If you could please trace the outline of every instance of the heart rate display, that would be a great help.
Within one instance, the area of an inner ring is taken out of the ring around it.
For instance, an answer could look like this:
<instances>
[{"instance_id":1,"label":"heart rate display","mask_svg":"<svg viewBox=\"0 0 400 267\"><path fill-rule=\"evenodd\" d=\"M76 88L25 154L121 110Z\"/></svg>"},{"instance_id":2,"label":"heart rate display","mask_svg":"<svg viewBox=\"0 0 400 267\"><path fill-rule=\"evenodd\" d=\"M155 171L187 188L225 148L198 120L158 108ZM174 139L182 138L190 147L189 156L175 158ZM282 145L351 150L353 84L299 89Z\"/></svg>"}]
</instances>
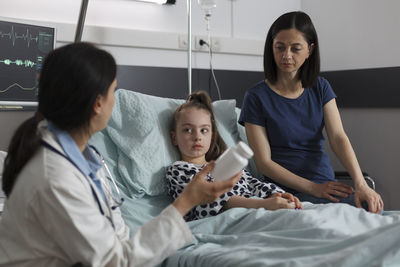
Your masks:
<instances>
[{"instance_id":1,"label":"heart rate display","mask_svg":"<svg viewBox=\"0 0 400 267\"><path fill-rule=\"evenodd\" d=\"M44 57L54 48L55 38L55 27L43 26L6 21L0 21L0 106L5 105L12 105L35 106L37 102L38 90L38 78Z\"/></svg>"},{"instance_id":2,"label":"heart rate display","mask_svg":"<svg viewBox=\"0 0 400 267\"><path fill-rule=\"evenodd\" d=\"M10 32L4 32L0 31L0 36L1 38L5 38L8 37L11 41L13 46L15 46L15 44L16 40L21 39L25 41L26 41L28 48L30 45L31 41L36 41L37 44L38 40L38 36L33 37L32 34L29 33L29 29L27 27L25 35L24 33L23 33L19 35L14 29L14 25L12 25L11 28Z\"/></svg>"}]
</instances>

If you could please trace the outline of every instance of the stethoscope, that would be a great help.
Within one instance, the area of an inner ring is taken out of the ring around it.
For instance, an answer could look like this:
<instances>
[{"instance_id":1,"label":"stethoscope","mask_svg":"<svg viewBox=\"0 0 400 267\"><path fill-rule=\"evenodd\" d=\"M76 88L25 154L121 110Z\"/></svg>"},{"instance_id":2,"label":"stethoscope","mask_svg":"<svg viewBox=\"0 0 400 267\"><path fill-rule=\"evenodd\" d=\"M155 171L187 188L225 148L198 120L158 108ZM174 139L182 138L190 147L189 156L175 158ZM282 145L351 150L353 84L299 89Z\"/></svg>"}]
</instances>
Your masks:
<instances>
[{"instance_id":1,"label":"stethoscope","mask_svg":"<svg viewBox=\"0 0 400 267\"><path fill-rule=\"evenodd\" d=\"M114 210L122 205L125 200L122 196L118 187L106 163L104 158L101 154L97 149L97 148L92 145L89 145L89 149L90 148L96 153L100 160L106 172L106 174L111 181L114 189L117 194L117 198L114 197L114 195L111 190L108 186L104 180L104 187L108 192L108 193L112 198L114 203L111 207L112 210Z\"/></svg>"},{"instance_id":2,"label":"stethoscope","mask_svg":"<svg viewBox=\"0 0 400 267\"><path fill-rule=\"evenodd\" d=\"M116 199L112 191L103 179L101 179L102 183L102 189L107 191L108 195L112 197L113 205L107 205L109 209L114 210L122 205L125 200L121 195L120 191L117 186L115 181L106 163L104 158L98 150L92 145L87 146L92 149L97 155L101 162L104 170L105 170L106 174L111 181L115 191L118 194ZM107 218L110 222L113 228L115 229L114 223L111 217L112 212L109 210L110 216L106 215L103 209L98 195L92 184L89 179L76 164L76 163L71 160L68 156L62 153L44 140L41 140L41 144L45 147L67 159L70 162L82 173L83 173L87 180L89 184L93 195L98 205L101 214Z\"/></svg>"}]
</instances>

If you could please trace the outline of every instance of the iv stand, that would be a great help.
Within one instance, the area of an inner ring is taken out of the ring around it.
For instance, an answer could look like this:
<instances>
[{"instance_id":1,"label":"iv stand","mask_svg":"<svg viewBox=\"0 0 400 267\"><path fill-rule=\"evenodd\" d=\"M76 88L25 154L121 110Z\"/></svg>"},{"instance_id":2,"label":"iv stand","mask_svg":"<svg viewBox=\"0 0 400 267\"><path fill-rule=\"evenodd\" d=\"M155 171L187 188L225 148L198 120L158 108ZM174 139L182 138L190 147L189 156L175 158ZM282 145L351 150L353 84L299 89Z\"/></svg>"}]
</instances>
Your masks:
<instances>
[{"instance_id":1,"label":"iv stand","mask_svg":"<svg viewBox=\"0 0 400 267\"><path fill-rule=\"evenodd\" d=\"M192 92L192 24L191 20L192 12L191 0L187 0L187 4L188 24L188 42L187 40L188 46L187 58L188 62L188 94L191 94Z\"/></svg>"},{"instance_id":2,"label":"iv stand","mask_svg":"<svg viewBox=\"0 0 400 267\"><path fill-rule=\"evenodd\" d=\"M191 0L187 0L187 7L188 29L188 37L187 41L188 45L187 59L188 69L188 93L191 94L192 92L192 21L191 23L192 9ZM75 37L75 42L80 42L82 37L82 34L84 26L86 14L87 9L89 0L82 0L82 1L79 18L78 23L76 30Z\"/></svg>"},{"instance_id":3,"label":"iv stand","mask_svg":"<svg viewBox=\"0 0 400 267\"><path fill-rule=\"evenodd\" d=\"M82 1L79 18L78 23L76 30L75 37L75 42L80 42L82 37L82 34L84 26L86 14L87 9L89 0L82 0Z\"/></svg>"}]
</instances>

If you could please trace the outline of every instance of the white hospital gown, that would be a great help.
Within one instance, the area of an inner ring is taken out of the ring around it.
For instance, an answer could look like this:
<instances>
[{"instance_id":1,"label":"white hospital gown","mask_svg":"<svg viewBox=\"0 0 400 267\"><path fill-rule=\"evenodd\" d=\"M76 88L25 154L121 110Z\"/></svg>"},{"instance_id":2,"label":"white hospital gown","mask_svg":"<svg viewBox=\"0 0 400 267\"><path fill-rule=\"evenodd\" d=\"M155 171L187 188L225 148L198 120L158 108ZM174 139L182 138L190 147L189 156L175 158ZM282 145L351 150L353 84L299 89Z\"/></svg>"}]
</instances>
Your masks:
<instances>
[{"instance_id":1,"label":"white hospital gown","mask_svg":"<svg viewBox=\"0 0 400 267\"><path fill-rule=\"evenodd\" d=\"M214 202L208 204L196 206L188 213L184 217L186 221L189 221L216 215L223 211L223 208L231 197L235 195L248 198L253 197L266 198L275 193L284 193L285 191L273 183L263 182L251 176L251 175L248 171L244 170L242 176L236 185L232 189L232 190L223 194ZM198 165L182 161L177 161L168 167L166 176L168 193L170 195L175 199L182 193L185 187L192 179L205 165ZM211 182L215 180L212 176L207 175L207 180Z\"/></svg>"}]
</instances>

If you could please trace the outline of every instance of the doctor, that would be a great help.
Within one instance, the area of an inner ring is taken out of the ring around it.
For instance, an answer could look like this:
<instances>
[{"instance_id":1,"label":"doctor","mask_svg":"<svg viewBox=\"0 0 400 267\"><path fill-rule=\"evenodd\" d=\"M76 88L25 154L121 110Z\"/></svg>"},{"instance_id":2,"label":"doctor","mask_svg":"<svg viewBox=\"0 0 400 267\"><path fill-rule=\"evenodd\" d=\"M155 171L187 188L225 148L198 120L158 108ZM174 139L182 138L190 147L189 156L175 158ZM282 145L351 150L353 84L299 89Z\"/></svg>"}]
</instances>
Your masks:
<instances>
[{"instance_id":1,"label":"doctor","mask_svg":"<svg viewBox=\"0 0 400 267\"><path fill-rule=\"evenodd\" d=\"M50 53L44 62L39 81L39 101L38 112L19 127L12 139L5 163L3 177L3 189L7 196L4 210L0 224L0 266L70 266L76 263L80 263L85 266L149 266L156 265L176 250L192 240L192 234L182 217L194 206L212 201L233 186L240 177L240 174L225 182L208 183L203 177L213 168L213 164L201 171L179 197L159 215L144 225L129 239L129 230L122 220L119 208L111 207L120 204L119 200L115 201L102 184L104 172L96 152L86 144L91 136L105 127L111 115L114 103L114 93L116 86L116 65L112 55L87 43L75 43L56 49Z\"/></svg>"}]
</instances>

